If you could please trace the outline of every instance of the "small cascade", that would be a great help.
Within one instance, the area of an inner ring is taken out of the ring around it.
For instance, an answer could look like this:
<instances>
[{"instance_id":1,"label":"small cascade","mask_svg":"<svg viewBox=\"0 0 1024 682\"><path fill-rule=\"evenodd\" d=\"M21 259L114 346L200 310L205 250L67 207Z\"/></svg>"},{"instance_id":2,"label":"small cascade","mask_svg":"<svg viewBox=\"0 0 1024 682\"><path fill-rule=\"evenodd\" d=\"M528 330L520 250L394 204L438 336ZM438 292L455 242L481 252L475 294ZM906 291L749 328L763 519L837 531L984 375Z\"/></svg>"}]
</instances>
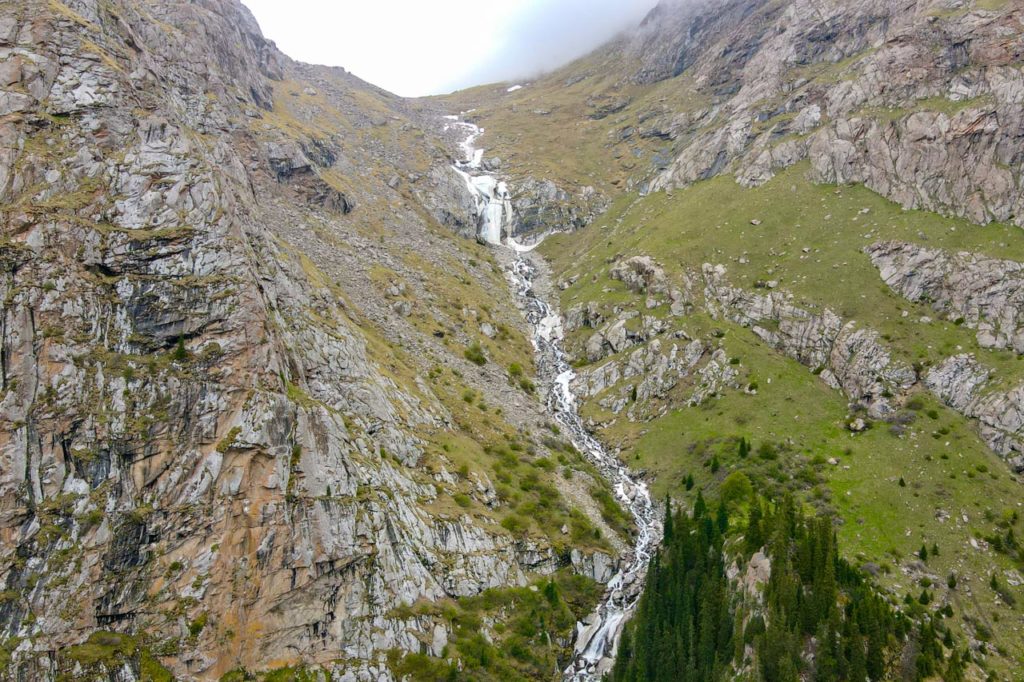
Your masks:
<instances>
[{"instance_id":1,"label":"small cascade","mask_svg":"<svg viewBox=\"0 0 1024 682\"><path fill-rule=\"evenodd\" d=\"M484 243L504 246L514 253L508 275L518 301L532 329L538 375L547 389L545 405L548 412L575 446L611 485L619 502L633 514L637 529L634 546L621 557L618 571L608 583L605 594L593 613L576 627L573 659L564 672L566 682L589 682L598 680L611 669L623 627L633 613L642 593L650 560L662 536L662 522L646 484L588 432L579 414L576 398L571 389L576 375L562 347L563 333L562 318L557 308L541 297L534 285L541 273L531 253L543 238L529 245L520 244L513 236L513 213L507 184L482 171L483 150L475 148L474 143L483 130L458 116L448 116L450 120L468 133L461 146L466 160L455 164L455 170L462 175L475 198L478 221L477 239Z\"/></svg>"},{"instance_id":2,"label":"small cascade","mask_svg":"<svg viewBox=\"0 0 1024 682\"><path fill-rule=\"evenodd\" d=\"M485 131L477 126L455 115L446 117L454 125L466 131L468 137L460 144L466 158L455 163L454 169L464 180L475 202L475 212L478 221L476 237L481 243L493 245L502 245L505 239L512 237L513 211L510 192L506 183L487 173L482 169L484 150L474 148L475 140Z\"/></svg>"},{"instance_id":3,"label":"small cascade","mask_svg":"<svg viewBox=\"0 0 1024 682\"><path fill-rule=\"evenodd\" d=\"M577 624L573 660L564 673L564 680L575 682L598 680L611 669L623 628L635 609L643 590L649 563L662 536L662 522L645 482L635 475L614 455L606 451L602 444L588 432L579 414L576 398L571 389L576 375L562 347L563 335L562 319L559 312L537 294L534 284L539 272L528 250L519 250L509 273L518 298L533 329L533 341L539 374L548 388L546 408L575 446L611 484L618 501L633 514L637 529L634 545L621 559L619 569L607 585L606 592L594 613L585 622Z\"/></svg>"}]
</instances>

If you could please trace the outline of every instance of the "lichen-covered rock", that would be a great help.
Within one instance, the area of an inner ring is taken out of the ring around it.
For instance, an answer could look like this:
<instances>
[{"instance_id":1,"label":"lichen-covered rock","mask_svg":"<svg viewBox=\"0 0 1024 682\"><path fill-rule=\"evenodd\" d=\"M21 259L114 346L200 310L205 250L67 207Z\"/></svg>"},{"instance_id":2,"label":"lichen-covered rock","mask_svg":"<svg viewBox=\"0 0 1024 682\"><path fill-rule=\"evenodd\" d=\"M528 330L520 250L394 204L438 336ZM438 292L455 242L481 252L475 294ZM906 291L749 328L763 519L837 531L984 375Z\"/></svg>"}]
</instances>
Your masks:
<instances>
[{"instance_id":1,"label":"lichen-covered rock","mask_svg":"<svg viewBox=\"0 0 1024 682\"><path fill-rule=\"evenodd\" d=\"M1024 354L1024 264L965 252L954 253L904 242L882 242L868 247L866 251L886 284L903 297L915 302L930 303L934 309L977 330L978 343L985 348L1008 348Z\"/></svg>"},{"instance_id":2,"label":"lichen-covered rock","mask_svg":"<svg viewBox=\"0 0 1024 682\"><path fill-rule=\"evenodd\" d=\"M452 414L424 378L433 365L452 361L440 341L408 324L414 294L433 305L404 258L414 252L425 268L448 272L463 256L452 240L438 242L425 216L443 204L452 216L463 210L456 194L432 206L398 202L387 177L427 176L436 159L410 153L407 145L440 146L396 99L339 70L295 64L262 37L250 13L236 0L161 1L28 0L0 5L0 300L0 582L0 633L18 643L9 672L21 679L138 679L142 639L168 654L161 661L180 679L216 679L237 666L259 671L285 662L333 666L334 679L391 679L379 656L389 649L442 654L449 634L445 621L399 614L401 606L517 584L571 564L543 534L516 539L483 511L500 503L493 486L433 477L447 462L439 443L458 429ZM543 411L508 384L505 373L483 371L468 381L492 402L507 405L501 428L539 433ZM101 630L140 639L96 669L73 659L74 647ZM409 275L400 308L372 279L384 268ZM471 510L443 511L457 484L481 502ZM520 319L510 300L495 300L493 329ZM606 576L604 559L584 556L576 563L590 575ZM393 123L403 128L385 145L373 131ZM394 231L393 245L376 236Z\"/></svg>"}]
</instances>

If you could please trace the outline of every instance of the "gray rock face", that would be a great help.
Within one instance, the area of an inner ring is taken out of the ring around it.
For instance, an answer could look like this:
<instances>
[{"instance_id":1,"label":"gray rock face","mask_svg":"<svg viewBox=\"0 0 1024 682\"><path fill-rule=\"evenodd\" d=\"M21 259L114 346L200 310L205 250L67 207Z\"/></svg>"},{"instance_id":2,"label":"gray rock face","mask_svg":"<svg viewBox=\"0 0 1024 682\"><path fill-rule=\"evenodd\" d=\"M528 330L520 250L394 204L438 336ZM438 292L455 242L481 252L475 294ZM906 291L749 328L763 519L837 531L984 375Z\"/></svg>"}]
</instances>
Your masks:
<instances>
[{"instance_id":1,"label":"gray rock face","mask_svg":"<svg viewBox=\"0 0 1024 682\"><path fill-rule=\"evenodd\" d=\"M608 200L592 187L583 187L574 193L561 188L550 180L527 177L517 179L513 187L513 206L515 214L515 235L522 235L554 228L564 231L573 231L584 227L607 208Z\"/></svg>"},{"instance_id":2,"label":"gray rock face","mask_svg":"<svg viewBox=\"0 0 1024 682\"><path fill-rule=\"evenodd\" d=\"M609 273L611 278L622 281L628 288L636 293L654 294L667 292L666 280L664 270L648 256L634 256L615 265Z\"/></svg>"},{"instance_id":3,"label":"gray rock face","mask_svg":"<svg viewBox=\"0 0 1024 682\"><path fill-rule=\"evenodd\" d=\"M843 184L860 182L909 209L925 209L960 216L978 223L1015 220L1024 226L1022 199L1016 189L1020 177L1007 150L1018 148L1024 139L1024 116L1020 106L970 107L951 116L943 113L925 111L913 113L895 122L887 123L859 117L841 121L814 137L809 150L813 171L812 176L816 181Z\"/></svg>"},{"instance_id":4,"label":"gray rock face","mask_svg":"<svg viewBox=\"0 0 1024 682\"><path fill-rule=\"evenodd\" d=\"M842 389L850 399L865 406L871 415L879 419L894 412L890 397L905 392L917 382L913 368L895 360L875 331L857 327L853 322L844 323L835 313L827 309L819 314L811 313L793 304L784 292L754 293L729 286L724 266L705 265L703 269L707 302L713 312L748 327L770 345L786 355L813 369L832 387Z\"/></svg>"},{"instance_id":5,"label":"gray rock face","mask_svg":"<svg viewBox=\"0 0 1024 682\"><path fill-rule=\"evenodd\" d=\"M950 358L930 371L925 378L925 385L946 404L964 414L978 420L981 436L994 451L1004 456L1017 472L1024 471L1024 385L1007 391L986 390L990 374L989 370L981 366L972 355L962 354Z\"/></svg>"},{"instance_id":6,"label":"gray rock face","mask_svg":"<svg viewBox=\"0 0 1024 682\"><path fill-rule=\"evenodd\" d=\"M98 629L140 634L178 654L166 661L180 679L217 679L230 668L338 660L335 679L390 679L378 657L387 650L443 652L448 626L431 618L394 615L399 606L518 584L568 564L543 536L519 540L482 514L432 508L456 483L433 476L446 462L429 441L453 430L453 417L422 376L445 352L403 321L414 311L403 287L379 292L366 272L404 262L358 229L394 230L395 250L446 268L462 252L432 241L424 216L441 207L457 218L465 208L457 191L432 206L389 203L397 190L384 179L414 174L404 155L360 131L400 122L411 138L421 132L397 100L340 71L295 65L264 40L250 14L237 0L160 1L30 0L0 4L0 197L5 238L0 245L0 499L0 581L9 596L0 607L0 632L22 641L11 670L23 679L136 679L138 670L59 669L63 652ZM581 557L576 563L595 578L608 575L606 557ZM541 418L509 399L508 418L530 427ZM515 391L498 375L473 380L480 391ZM483 504L499 504L492 488L469 492ZM353 107L353 93L390 114ZM209 624L193 637L185 624L203 616Z\"/></svg>"},{"instance_id":7,"label":"gray rock face","mask_svg":"<svg viewBox=\"0 0 1024 682\"><path fill-rule=\"evenodd\" d=\"M996 10L951 11L949 2L928 3L936 11L914 10L887 0L795 0L786 3L734 0L724 3L662 2L624 49L642 63L635 80L650 83L686 72L699 90L716 104L688 120L674 159L652 182L653 190L683 186L729 170L746 186L767 182L778 170L809 158L812 181L830 183L861 183L908 208L921 208L967 218L975 222L1012 221L1024 227L1024 198L1019 191L1024 170L1018 151L1024 141L1024 76L1018 64L1024 49L1024 14L1018 3L1006 3Z\"/></svg>"},{"instance_id":8,"label":"gray rock face","mask_svg":"<svg viewBox=\"0 0 1024 682\"><path fill-rule=\"evenodd\" d=\"M704 344L698 340L691 341L681 348L677 342L666 348L668 342L658 338L633 351L624 359L607 362L597 367L578 372L578 381L573 387L574 392L583 399L593 398L625 380L639 379L636 389L636 400L640 401L662 397L678 384L679 380L690 375L696 366L709 354Z\"/></svg>"},{"instance_id":9,"label":"gray rock face","mask_svg":"<svg viewBox=\"0 0 1024 682\"><path fill-rule=\"evenodd\" d=\"M610 355L622 352L638 344L648 341L666 330L666 324L661 320L651 316L642 316L634 311L622 313L614 320L592 335L587 341L585 347L589 362L596 362Z\"/></svg>"},{"instance_id":10,"label":"gray rock face","mask_svg":"<svg viewBox=\"0 0 1024 682\"><path fill-rule=\"evenodd\" d=\"M966 252L952 253L904 242L885 242L873 245L866 250L885 283L897 293L911 301L930 303L934 309L977 330L978 343L985 348L1008 348L1024 354L1024 264L1007 260L1000 260Z\"/></svg>"},{"instance_id":11,"label":"gray rock face","mask_svg":"<svg viewBox=\"0 0 1024 682\"><path fill-rule=\"evenodd\" d=\"M464 180L450 164L440 164L432 168L427 178L416 185L415 192L417 196L438 222L453 230L457 234L465 238L475 238L477 230L477 219L475 213L475 200Z\"/></svg>"},{"instance_id":12,"label":"gray rock face","mask_svg":"<svg viewBox=\"0 0 1024 682\"><path fill-rule=\"evenodd\" d=\"M570 332L575 331L584 327L592 328L596 328L603 322L604 317L595 301L585 305L581 304L573 307L565 312L563 324L566 331Z\"/></svg>"}]
</instances>

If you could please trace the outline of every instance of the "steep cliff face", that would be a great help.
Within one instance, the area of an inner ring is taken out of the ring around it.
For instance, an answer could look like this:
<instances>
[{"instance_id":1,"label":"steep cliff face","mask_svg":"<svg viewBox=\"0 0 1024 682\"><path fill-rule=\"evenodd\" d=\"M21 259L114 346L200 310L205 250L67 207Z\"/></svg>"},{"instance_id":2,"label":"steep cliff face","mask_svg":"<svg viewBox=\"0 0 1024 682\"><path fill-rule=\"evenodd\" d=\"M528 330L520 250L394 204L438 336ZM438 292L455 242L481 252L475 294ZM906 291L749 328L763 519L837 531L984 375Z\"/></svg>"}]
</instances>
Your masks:
<instances>
[{"instance_id":1,"label":"steep cliff face","mask_svg":"<svg viewBox=\"0 0 1024 682\"><path fill-rule=\"evenodd\" d=\"M677 187L714 175L731 166L741 184L761 184L778 170L809 158L815 182L862 183L908 208L922 208L965 217L975 222L1012 221L1024 226L1019 190L1022 171L1021 147L1024 140L1024 85L1018 65L1024 55L1024 17L1016 3L1001 3L1001 9L970 8L963 3L940 0L933 2L732 2L720 10L686 3L661 5L629 48L643 64L635 77L644 82L675 76L687 69L697 88L711 97L710 105L695 114L694 139L654 181L654 188Z\"/></svg>"},{"instance_id":2,"label":"steep cliff face","mask_svg":"<svg viewBox=\"0 0 1024 682\"><path fill-rule=\"evenodd\" d=\"M502 253L476 244L480 207L457 168L465 130L442 117L462 112L483 129L479 170L508 183L500 223L512 233L557 231L537 250L551 261L584 418L628 463L648 472L657 495L712 495L731 471L744 471L766 494L796 494L840 519L843 546L899 600L926 580L981 663L999 671L1019 669L1024 649L1005 595L988 587L992 570L1021 583L1004 537L1016 524L1024 437L1019 280L1024 254L1021 183L1024 172L1024 15L1020 3L995 0L664 2L634 31L582 60L511 91L507 83L428 100L404 101L336 69L294 63L268 42L238 0L0 0L0 630L0 663L16 679L217 679L229 672L317 665L352 680L478 672L484 679L541 678L565 665L576 626L613 572L630 530L607 485L552 423L537 400L531 342L506 280ZM926 567L917 559L921 543L943 546ZM737 437L754 442L757 457L736 455Z\"/></svg>"},{"instance_id":3,"label":"steep cliff face","mask_svg":"<svg viewBox=\"0 0 1024 682\"><path fill-rule=\"evenodd\" d=\"M514 532L499 525L512 493L495 481L496 457L513 443L525 468L548 452L539 437L545 418L534 397L509 380L506 366L531 367L530 348L498 267L484 250L452 239L431 211L458 216L467 198L434 181L450 165L449 144L434 117L411 117L403 102L338 70L295 64L264 39L249 12L235 0L184 2L31 1L0 2L0 206L3 214L0 430L0 562L5 663L21 679L134 677L145 665L166 666L182 679L214 679L233 669L319 664L375 680L391 676L382 655L391 650L442 654L449 640L451 621L406 607L525 583L573 563L604 580L614 534L598 516L582 462L560 457L581 474L571 483L539 466L517 500L524 504L544 490L546 507ZM579 542L572 558L564 547L571 508L578 506L571 528L605 528L604 539ZM482 369L462 356L474 342L486 353ZM138 637L104 642L89 636L105 629Z\"/></svg>"}]
</instances>

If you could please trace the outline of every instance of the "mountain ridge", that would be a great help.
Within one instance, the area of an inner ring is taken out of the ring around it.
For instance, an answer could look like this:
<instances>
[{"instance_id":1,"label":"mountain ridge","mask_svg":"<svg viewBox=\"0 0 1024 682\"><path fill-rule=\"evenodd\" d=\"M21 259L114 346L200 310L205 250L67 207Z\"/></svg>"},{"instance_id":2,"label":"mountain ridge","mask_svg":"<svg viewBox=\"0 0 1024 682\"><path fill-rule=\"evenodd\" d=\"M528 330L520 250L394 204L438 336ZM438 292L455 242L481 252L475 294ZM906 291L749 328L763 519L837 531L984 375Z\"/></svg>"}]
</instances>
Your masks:
<instances>
[{"instance_id":1,"label":"mountain ridge","mask_svg":"<svg viewBox=\"0 0 1024 682\"><path fill-rule=\"evenodd\" d=\"M3 219L0 429L1 661L10 679L238 679L282 671L296 679L550 679L561 675L578 633L631 544L633 529L608 483L557 427L539 399L533 335L507 282L508 251L479 245L480 210L456 167L463 135L441 117L459 113L484 129L482 169L510 183L515 236L544 239L543 294L562 311L575 395L589 430L680 507L719 493L729 473L744 472L763 494L791 494L835 520L842 553L895 603L925 584L974 658L973 674L1010 674L1024 657L1024 644L1012 626L1020 555L1005 539L1016 526L1024 420L1016 274L1024 257L1020 184L1024 166L1024 10L1016 2L740 0L660 4L637 31L513 92L503 83L434 98L401 99L336 68L300 64L279 53L238 0L31 0L0 3L0 197ZM925 564L916 552L933 544L943 551ZM750 441L757 456L740 457L737 440Z\"/></svg>"}]
</instances>

